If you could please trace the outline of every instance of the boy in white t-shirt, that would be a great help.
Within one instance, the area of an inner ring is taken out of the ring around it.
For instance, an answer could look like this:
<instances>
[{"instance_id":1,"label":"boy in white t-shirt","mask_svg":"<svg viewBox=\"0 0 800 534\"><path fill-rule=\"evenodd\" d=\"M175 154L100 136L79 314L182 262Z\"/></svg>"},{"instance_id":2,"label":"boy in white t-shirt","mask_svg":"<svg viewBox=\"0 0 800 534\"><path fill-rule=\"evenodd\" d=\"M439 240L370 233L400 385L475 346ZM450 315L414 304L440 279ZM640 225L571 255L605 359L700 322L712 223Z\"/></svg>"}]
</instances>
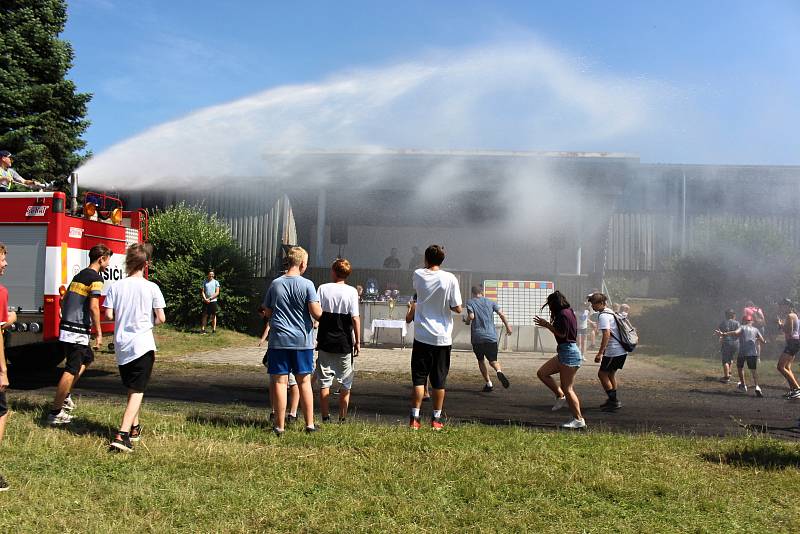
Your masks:
<instances>
[{"instance_id":1,"label":"boy in white t-shirt","mask_svg":"<svg viewBox=\"0 0 800 534\"><path fill-rule=\"evenodd\" d=\"M152 331L153 326L165 322L165 300L157 285L145 279L143 274L152 254L152 246L136 243L128 248L125 261L127 276L110 287L103 305L106 309L106 318L115 322L115 353L122 381L128 391L128 400L120 427L111 443L111 449L131 453L133 449L132 442L140 440L141 428L139 421L139 414L144 393L151 375L155 359L156 346Z\"/></svg>"},{"instance_id":2,"label":"boy in white t-shirt","mask_svg":"<svg viewBox=\"0 0 800 534\"><path fill-rule=\"evenodd\" d=\"M595 312L599 312L597 324L602 336L600 346L594 361L601 364L598 373L598 378L608 397L605 403L600 407L609 410L616 410L622 407L622 403L618 400L617 393L618 384L615 373L623 368L627 357L627 352L619 342L619 335L614 312L607 304L607 297L602 293L593 293L587 299Z\"/></svg>"},{"instance_id":3,"label":"boy in white t-shirt","mask_svg":"<svg viewBox=\"0 0 800 534\"><path fill-rule=\"evenodd\" d=\"M441 430L444 426L442 415L447 375L449 371L453 324L452 311L458 314L462 313L462 301L457 278L451 273L441 270L440 266L445 258L445 248L439 245L430 245L425 252L425 268L416 270L413 277L413 285L417 298L409 303L405 322L414 321L414 341L411 359L411 367L413 388L410 421L410 428L416 430L420 428L420 411L426 384L430 378L433 409L431 425L434 430Z\"/></svg>"},{"instance_id":4,"label":"boy in white t-shirt","mask_svg":"<svg viewBox=\"0 0 800 534\"><path fill-rule=\"evenodd\" d=\"M329 399L330 389L335 379L340 385L339 410L339 422L346 421L354 372L353 367L353 357L358 356L360 345L360 315L358 294L356 288L346 284L346 280L353 270L348 259L340 258L333 262L331 269L332 282L321 285L318 290L322 315L319 321L317 340L318 358L316 368L316 376L320 383L320 403L323 422L330 422Z\"/></svg>"}]
</instances>

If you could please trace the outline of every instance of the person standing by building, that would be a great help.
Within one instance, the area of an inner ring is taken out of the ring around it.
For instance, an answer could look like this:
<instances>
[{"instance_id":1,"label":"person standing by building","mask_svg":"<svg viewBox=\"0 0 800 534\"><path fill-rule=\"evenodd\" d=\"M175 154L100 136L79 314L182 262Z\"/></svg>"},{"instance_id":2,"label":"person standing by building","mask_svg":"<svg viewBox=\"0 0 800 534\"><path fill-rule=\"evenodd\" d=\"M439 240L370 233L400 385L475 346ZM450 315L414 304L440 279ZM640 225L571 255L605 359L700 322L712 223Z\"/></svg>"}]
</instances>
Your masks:
<instances>
[{"instance_id":1,"label":"person standing by building","mask_svg":"<svg viewBox=\"0 0 800 534\"><path fill-rule=\"evenodd\" d=\"M454 275L441 269L446 253L445 248L440 245L431 245L425 251L425 267L415 270L413 277L413 287L417 297L408 303L407 322L414 321L414 339L411 358L411 369L413 389L411 402L410 427L415 430L421 427L420 411L427 381L430 380L433 409L431 425L434 430L441 430L445 427L442 415L447 377L449 372L452 343L453 318L452 312L460 314L462 310L462 302L458 280Z\"/></svg>"},{"instance_id":2,"label":"person standing by building","mask_svg":"<svg viewBox=\"0 0 800 534\"><path fill-rule=\"evenodd\" d=\"M546 305L550 312L550 321L537 316L533 319L536 326L544 328L552 332L556 339L557 345L557 355L546 362L537 370L537 376L555 395L556 401L552 409L555 411L565 406L569 406L574 418L561 426L565 428L574 429L586 428L586 424L581 412L580 401L574 390L574 382L576 374L582 364L583 358L577 346L577 318L565 296L556 290L547 297ZM560 379L560 385L551 377L558 372Z\"/></svg>"},{"instance_id":3,"label":"person standing by building","mask_svg":"<svg viewBox=\"0 0 800 534\"><path fill-rule=\"evenodd\" d=\"M466 302L467 313L464 322L471 326L471 343L478 362L479 369L485 382L484 392L493 392L493 384L490 378L486 364L486 359L495 371L498 379L504 388L508 388L510 384L508 379L503 372L498 357L498 338L494 323L494 316L496 312L506 330L507 335L511 335L512 329L497 302L485 298L480 286L472 286L471 291L472 298Z\"/></svg>"},{"instance_id":4,"label":"person standing by building","mask_svg":"<svg viewBox=\"0 0 800 534\"><path fill-rule=\"evenodd\" d=\"M312 282L302 276L307 267L308 254L302 247L294 246L287 253L288 269L285 274L272 281L266 293L263 303L265 317L270 321L268 348L264 361L271 379L271 396L275 403L274 409L275 417L273 431L278 437L284 434L285 425L288 377L291 372L299 385L300 401L307 432L314 432L313 394L310 379L314 369L314 354L313 321L321 319L322 311L316 290Z\"/></svg>"},{"instance_id":5,"label":"person standing by building","mask_svg":"<svg viewBox=\"0 0 800 534\"><path fill-rule=\"evenodd\" d=\"M345 422L347 415L354 372L353 367L353 358L358 355L360 348L360 316L358 295L355 288L345 283L352 270L350 262L346 259L340 258L333 262L331 269L332 282L321 285L318 290L322 315L319 321L317 340L318 359L316 371L320 386L320 405L323 423L330 421L329 399L330 389L335 379L340 384L339 409L339 422Z\"/></svg>"},{"instance_id":6,"label":"person standing by building","mask_svg":"<svg viewBox=\"0 0 800 534\"><path fill-rule=\"evenodd\" d=\"M386 269L401 269L401 262L397 256L398 252L398 248L392 248L388 257L384 259L383 266Z\"/></svg>"},{"instance_id":7,"label":"person standing by building","mask_svg":"<svg viewBox=\"0 0 800 534\"><path fill-rule=\"evenodd\" d=\"M8 417L8 406L6 392L10 384L9 380L8 369L4 349L5 342L4 337L5 328L4 327L9 320L8 313L8 290L4 285L0 284L0 443L2 443L6 424ZM7 252L6 246L0 242L0 276L4 275L7 264L6 256ZM8 491L10 486L3 476L0 474L0 492Z\"/></svg>"},{"instance_id":8,"label":"person standing by building","mask_svg":"<svg viewBox=\"0 0 800 534\"><path fill-rule=\"evenodd\" d=\"M780 304L783 319L778 319L778 325L784 332L786 343L784 350L779 358L777 365L777 369L786 380L789 387L789 390L785 397L791 399L800 398L800 386L791 368L793 362L800 348L800 322L796 313L794 303L789 299L784 299Z\"/></svg>"},{"instance_id":9,"label":"person standing by building","mask_svg":"<svg viewBox=\"0 0 800 534\"><path fill-rule=\"evenodd\" d=\"M729 336L719 336L721 357L723 371L723 375L720 381L724 383L729 383L731 375L731 367L733 359L737 352L739 343L736 336L731 335ZM725 320L721 322L717 330L721 332L732 331L736 331L740 326L739 322L735 320L736 314L732 309L725 312Z\"/></svg>"},{"instance_id":10,"label":"person standing by building","mask_svg":"<svg viewBox=\"0 0 800 534\"><path fill-rule=\"evenodd\" d=\"M602 334L600 345L594 362L601 364L598 373L598 378L609 399L601 407L608 410L616 410L622 407L622 403L618 398L618 391L617 372L623 368L627 357L627 352L620 343L620 336L617 326L615 314L607 304L607 296L602 293L594 293L587 298L594 311L598 313L598 329Z\"/></svg>"},{"instance_id":11,"label":"person standing by building","mask_svg":"<svg viewBox=\"0 0 800 534\"><path fill-rule=\"evenodd\" d=\"M424 267L424 256L420 252L418 246L412 246L412 255L408 265L408 270L415 270L421 267Z\"/></svg>"},{"instance_id":12,"label":"person standing by building","mask_svg":"<svg viewBox=\"0 0 800 534\"><path fill-rule=\"evenodd\" d=\"M151 245L136 243L127 248L125 261L126 277L112 285L108 291L103 305L107 319L115 321L115 351L121 379L127 390L127 402L120 427L111 443L111 449L129 453L133 451L133 442L139 441L142 429L139 417L144 394L152 373L157 349L152 331L154 326L165 322L165 301L159 286L144 278L144 271L152 256Z\"/></svg>"},{"instance_id":13,"label":"person standing by building","mask_svg":"<svg viewBox=\"0 0 800 534\"><path fill-rule=\"evenodd\" d=\"M6 150L0 150L0 192L7 192L12 191L14 185L20 185L29 188L35 187L37 184L32 180L25 179L11 167L13 159L12 154Z\"/></svg>"},{"instance_id":14,"label":"person standing by building","mask_svg":"<svg viewBox=\"0 0 800 534\"><path fill-rule=\"evenodd\" d=\"M589 335L589 327L595 328L595 326L589 318L591 313L590 306L587 302L585 306L580 312L576 314L578 325L577 335L578 347L582 355L585 355L587 338Z\"/></svg>"},{"instance_id":15,"label":"person standing by building","mask_svg":"<svg viewBox=\"0 0 800 534\"><path fill-rule=\"evenodd\" d=\"M204 281L201 295L203 300L203 310L201 320L201 334L205 334L208 318L211 318L212 328L212 334L216 333L218 305L218 299L220 292L220 284L215 278L215 274L213 270L207 272L207 279Z\"/></svg>"},{"instance_id":16,"label":"person standing by building","mask_svg":"<svg viewBox=\"0 0 800 534\"><path fill-rule=\"evenodd\" d=\"M100 317L100 306L99 301L104 283L101 273L105 271L109 264L113 253L106 245L98 244L91 248L89 252L90 265L78 273L71 281L61 303L61 315L59 341L66 359L64 371L59 381L51 409L47 417L48 424L55 426L69 423L73 417L69 413L77 407L71 396L71 391L85 370L94 360L94 354L89 345L90 339L90 328L93 324L96 331L95 348L99 350L102 345L103 339Z\"/></svg>"}]
</instances>

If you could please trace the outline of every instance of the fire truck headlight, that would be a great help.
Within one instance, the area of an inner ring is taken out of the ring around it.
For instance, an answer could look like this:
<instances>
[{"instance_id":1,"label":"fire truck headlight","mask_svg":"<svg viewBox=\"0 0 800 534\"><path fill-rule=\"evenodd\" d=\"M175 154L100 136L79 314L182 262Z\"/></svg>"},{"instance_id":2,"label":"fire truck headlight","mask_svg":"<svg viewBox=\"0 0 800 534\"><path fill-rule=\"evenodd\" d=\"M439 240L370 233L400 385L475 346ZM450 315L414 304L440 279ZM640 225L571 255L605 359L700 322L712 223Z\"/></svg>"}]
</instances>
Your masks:
<instances>
[{"instance_id":1,"label":"fire truck headlight","mask_svg":"<svg viewBox=\"0 0 800 534\"><path fill-rule=\"evenodd\" d=\"M41 324L37 322L31 322L29 326L29 329L31 333L37 333L41 332L42 328Z\"/></svg>"},{"instance_id":2,"label":"fire truck headlight","mask_svg":"<svg viewBox=\"0 0 800 534\"><path fill-rule=\"evenodd\" d=\"M115 208L112 212L110 217L113 224L117 224L117 225L121 223L123 216L122 210L119 208Z\"/></svg>"},{"instance_id":3,"label":"fire truck headlight","mask_svg":"<svg viewBox=\"0 0 800 534\"><path fill-rule=\"evenodd\" d=\"M59 288L59 295L62 297L66 294L67 290L65 286L63 285L62 284Z\"/></svg>"}]
</instances>

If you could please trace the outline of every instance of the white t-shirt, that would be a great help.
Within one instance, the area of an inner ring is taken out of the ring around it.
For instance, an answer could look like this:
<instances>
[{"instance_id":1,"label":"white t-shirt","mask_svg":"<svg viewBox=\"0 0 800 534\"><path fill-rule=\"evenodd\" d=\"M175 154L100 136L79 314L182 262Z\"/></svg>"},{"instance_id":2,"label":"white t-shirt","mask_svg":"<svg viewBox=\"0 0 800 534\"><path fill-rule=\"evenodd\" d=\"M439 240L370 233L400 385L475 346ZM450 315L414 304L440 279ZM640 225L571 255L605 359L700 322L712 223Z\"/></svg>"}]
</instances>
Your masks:
<instances>
[{"instance_id":1,"label":"white t-shirt","mask_svg":"<svg viewBox=\"0 0 800 534\"><path fill-rule=\"evenodd\" d=\"M318 294L322 311L330 313L349 315L353 317L359 316L359 300L357 291L355 287L342 283L326 283L318 287Z\"/></svg>"},{"instance_id":2,"label":"white t-shirt","mask_svg":"<svg viewBox=\"0 0 800 534\"><path fill-rule=\"evenodd\" d=\"M114 310L115 330L114 336L116 357L118 365L124 365L142 356L148 352L157 350L152 332L154 324L154 309L162 309L166 307L163 295L160 289L156 284L140 277L127 277L117 282L110 287L106 296L103 306Z\"/></svg>"},{"instance_id":3,"label":"white t-shirt","mask_svg":"<svg viewBox=\"0 0 800 534\"><path fill-rule=\"evenodd\" d=\"M614 337L619 338L619 334L613 312L610 308L606 308L599 314L598 321L598 330L610 330L611 335L610 336L606 348L604 356L609 357L615 357L627 354L627 352Z\"/></svg>"},{"instance_id":4,"label":"white t-shirt","mask_svg":"<svg viewBox=\"0 0 800 534\"><path fill-rule=\"evenodd\" d=\"M413 286L417 295L417 300L414 321L415 332L414 336L417 341L430 345L439 346L447 346L452 345L452 339L453 321L451 308L462 305L460 290L457 278L451 273L441 270L434 271L424 268L415 270L413 277Z\"/></svg>"}]
</instances>

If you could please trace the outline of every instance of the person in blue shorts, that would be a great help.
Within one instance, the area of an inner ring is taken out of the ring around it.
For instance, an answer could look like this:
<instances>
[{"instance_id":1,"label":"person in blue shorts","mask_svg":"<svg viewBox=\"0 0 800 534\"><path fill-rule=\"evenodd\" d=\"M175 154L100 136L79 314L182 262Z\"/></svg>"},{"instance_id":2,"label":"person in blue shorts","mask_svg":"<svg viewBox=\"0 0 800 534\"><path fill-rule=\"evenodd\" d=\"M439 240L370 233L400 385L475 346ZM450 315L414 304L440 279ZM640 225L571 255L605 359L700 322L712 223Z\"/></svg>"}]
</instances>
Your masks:
<instances>
[{"instance_id":1,"label":"person in blue shorts","mask_svg":"<svg viewBox=\"0 0 800 534\"><path fill-rule=\"evenodd\" d=\"M273 431L278 437L284 433L287 399L287 388L290 372L295 376L300 392L300 402L305 422L306 432L314 432L313 395L311 384L311 375L314 370L314 352L313 321L322 318L322 310L314 283L302 276L307 267L308 253L301 247L290 247L287 255L288 269L285 274L272 281L267 291L263 302L264 316L269 320L270 328L267 352L263 362L267 367L271 380L271 397L275 404L274 409L275 417Z\"/></svg>"},{"instance_id":2,"label":"person in blue shorts","mask_svg":"<svg viewBox=\"0 0 800 534\"><path fill-rule=\"evenodd\" d=\"M565 296L558 290L548 295L545 306L549 307L550 315L549 321L537 316L533 319L536 326L547 329L552 332L556 339L557 345L557 355L553 357L542 365L537 372L538 377L555 395L556 401L552 409L555 411L565 406L569 406L574 418L561 426L570 429L581 429L586 427L585 421L581 414L580 401L573 388L576 374L581 366L583 358L577 345L577 318ZM560 379L559 386L551 376L558 372Z\"/></svg>"}]
</instances>

